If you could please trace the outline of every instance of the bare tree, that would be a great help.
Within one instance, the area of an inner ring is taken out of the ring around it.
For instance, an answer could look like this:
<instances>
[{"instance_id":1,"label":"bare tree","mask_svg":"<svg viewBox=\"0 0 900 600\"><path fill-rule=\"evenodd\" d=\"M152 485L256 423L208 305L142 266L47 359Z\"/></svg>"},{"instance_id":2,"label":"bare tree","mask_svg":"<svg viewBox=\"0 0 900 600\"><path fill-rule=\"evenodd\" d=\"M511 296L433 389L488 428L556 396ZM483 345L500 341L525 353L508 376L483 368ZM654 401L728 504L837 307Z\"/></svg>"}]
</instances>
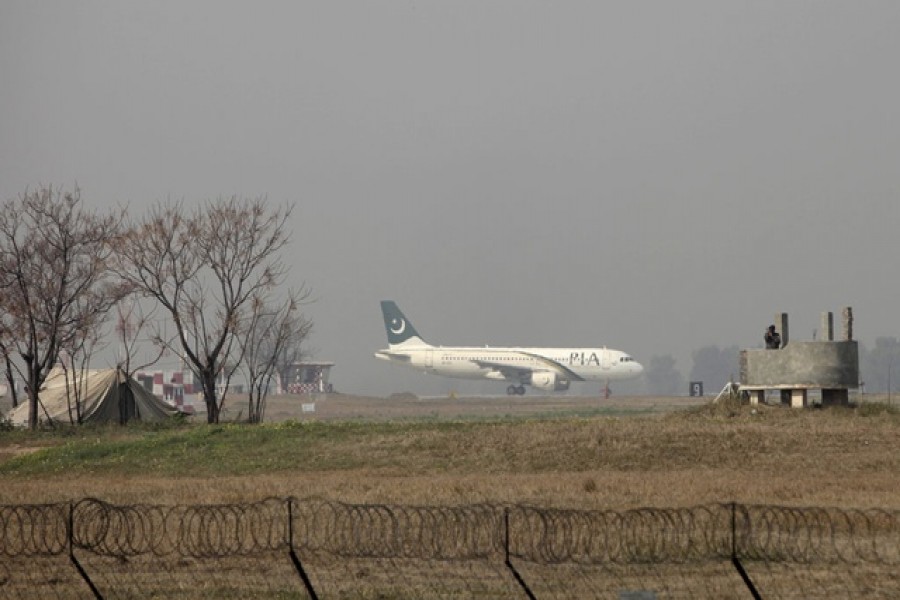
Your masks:
<instances>
[{"instance_id":1,"label":"bare tree","mask_svg":"<svg viewBox=\"0 0 900 600\"><path fill-rule=\"evenodd\" d=\"M13 339L11 334L4 330L0 329L0 352L3 356L5 369L4 375L6 379L11 401L12 408L18 407L18 391L16 387L15 369L13 361L14 359L14 352L10 347ZM5 324L0 319L0 328Z\"/></svg>"},{"instance_id":2,"label":"bare tree","mask_svg":"<svg viewBox=\"0 0 900 600\"><path fill-rule=\"evenodd\" d=\"M154 343L157 338L166 336L154 335L150 338L144 337L147 332L152 330L155 322L155 310L147 311L141 303L132 297L132 301L126 300L117 304L117 322L115 328L115 334L117 346L117 365L130 379L137 372L154 365L168 349L164 344ZM139 344L142 340L145 342L150 341L153 348L149 358L141 362L135 361Z\"/></svg>"},{"instance_id":3,"label":"bare tree","mask_svg":"<svg viewBox=\"0 0 900 600\"><path fill-rule=\"evenodd\" d=\"M110 242L117 236L123 218L123 214L96 215L83 207L79 188L65 193L49 186L26 192L16 199L5 202L0 210L0 334L4 336L3 345L5 355L26 383L29 406L29 424L33 429L38 424L38 393L62 348L71 348L98 332L107 313L121 297L122 289L112 278L108 266L112 251Z\"/></svg>"},{"instance_id":4,"label":"bare tree","mask_svg":"<svg viewBox=\"0 0 900 600\"><path fill-rule=\"evenodd\" d=\"M62 370L66 386L65 390L69 420L71 424L82 424L84 420L84 397L88 379L89 364L94 351L100 344L102 333L99 327L90 326L70 339L65 345L61 346L57 363Z\"/></svg>"},{"instance_id":5,"label":"bare tree","mask_svg":"<svg viewBox=\"0 0 900 600\"><path fill-rule=\"evenodd\" d=\"M236 345L239 326L252 312L254 304L265 298L283 279L286 270L278 255L287 241L286 223L292 211L291 205L269 210L265 198L249 199L232 198L205 202L189 215L181 202L157 205L146 218L128 231L119 248L119 273L139 294L156 300L174 323L175 334L167 338L158 327L155 342L181 355L200 380L207 409L208 423L218 422L228 381L236 366L234 355L239 351ZM222 396L218 394L217 381L221 377L225 384Z\"/></svg>"},{"instance_id":6,"label":"bare tree","mask_svg":"<svg viewBox=\"0 0 900 600\"><path fill-rule=\"evenodd\" d=\"M259 423L263 421L266 401L272 381L277 372L278 358L284 354L284 349L290 346L299 348L312 329L312 322L301 314L300 307L309 296L309 291L305 288L297 292L291 292L288 299L279 306L269 306L261 301L255 302L251 314L242 328L239 340L241 351L241 363L248 388L248 420L252 423Z\"/></svg>"},{"instance_id":7,"label":"bare tree","mask_svg":"<svg viewBox=\"0 0 900 600\"><path fill-rule=\"evenodd\" d=\"M295 368L296 363L300 362L310 351L306 346L306 341L311 329L301 336L295 336L285 340L285 343L279 348L275 357L275 368L278 380L278 384L282 393L284 393L288 390L289 380L289 376Z\"/></svg>"}]
</instances>

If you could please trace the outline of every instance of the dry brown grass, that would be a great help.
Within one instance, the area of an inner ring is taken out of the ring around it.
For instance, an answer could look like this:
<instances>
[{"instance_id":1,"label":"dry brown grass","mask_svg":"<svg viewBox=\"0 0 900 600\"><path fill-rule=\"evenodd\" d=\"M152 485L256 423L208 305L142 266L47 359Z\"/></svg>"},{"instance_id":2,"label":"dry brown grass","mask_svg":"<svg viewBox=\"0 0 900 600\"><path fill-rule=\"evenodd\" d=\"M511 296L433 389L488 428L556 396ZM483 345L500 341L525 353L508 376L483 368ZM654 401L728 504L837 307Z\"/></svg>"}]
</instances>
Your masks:
<instances>
[{"instance_id":1,"label":"dry brown grass","mask_svg":"<svg viewBox=\"0 0 900 600\"><path fill-rule=\"evenodd\" d=\"M382 434L321 446L321 452L340 453L363 467L318 471L300 463L295 470L220 477L175 478L140 476L63 475L0 480L0 503L46 502L93 496L117 502L210 503L256 500L266 496L318 496L350 502L418 504L463 504L479 502L510 502L562 507L686 506L711 502L900 508L900 416L894 413L844 409L804 410L724 404L677 412L631 416L601 416L480 422L464 428L416 428L402 435ZM362 412L368 404L363 402L351 409ZM12 455L6 447L0 461Z\"/></svg>"}]
</instances>

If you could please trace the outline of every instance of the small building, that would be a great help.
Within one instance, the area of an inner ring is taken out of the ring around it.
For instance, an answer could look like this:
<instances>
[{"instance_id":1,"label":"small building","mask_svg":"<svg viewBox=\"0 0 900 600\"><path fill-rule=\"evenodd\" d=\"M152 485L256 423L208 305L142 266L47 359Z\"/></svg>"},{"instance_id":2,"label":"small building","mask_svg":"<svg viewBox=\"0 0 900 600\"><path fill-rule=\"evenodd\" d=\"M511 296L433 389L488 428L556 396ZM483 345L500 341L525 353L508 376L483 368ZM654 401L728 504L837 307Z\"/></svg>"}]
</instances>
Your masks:
<instances>
[{"instance_id":1,"label":"small building","mask_svg":"<svg viewBox=\"0 0 900 600\"><path fill-rule=\"evenodd\" d=\"M142 371L135 374L135 379L141 383L145 389L160 398L173 404L180 409L190 413L195 409L193 397L202 393L202 387L192 371L184 369L177 370L148 372Z\"/></svg>"},{"instance_id":2,"label":"small building","mask_svg":"<svg viewBox=\"0 0 900 600\"><path fill-rule=\"evenodd\" d=\"M749 392L751 405L765 401L766 391L778 391L782 402L795 407L807 407L809 390L821 390L822 405L849 404L849 390L859 388L859 354L857 341L852 339L852 309L846 306L843 310L843 330L842 339L834 340L832 312L822 313L822 325L820 339L811 341L791 341L789 336L788 317L787 313L776 314L776 328L781 337L782 345L780 349L756 349L742 350L740 355L741 379L740 390Z\"/></svg>"},{"instance_id":3,"label":"small building","mask_svg":"<svg viewBox=\"0 0 900 600\"><path fill-rule=\"evenodd\" d=\"M330 370L336 363L330 362L295 362L286 371L282 385L281 393L299 394L320 393L332 393L332 386L329 382Z\"/></svg>"}]
</instances>

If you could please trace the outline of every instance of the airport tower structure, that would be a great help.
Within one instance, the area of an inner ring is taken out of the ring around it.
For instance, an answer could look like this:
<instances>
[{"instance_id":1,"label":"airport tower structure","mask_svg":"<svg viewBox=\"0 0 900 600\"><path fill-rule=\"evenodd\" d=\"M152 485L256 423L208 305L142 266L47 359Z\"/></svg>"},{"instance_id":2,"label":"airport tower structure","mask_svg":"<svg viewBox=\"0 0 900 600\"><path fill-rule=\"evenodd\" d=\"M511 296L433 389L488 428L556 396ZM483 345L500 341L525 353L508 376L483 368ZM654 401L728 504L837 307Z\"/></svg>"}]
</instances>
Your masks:
<instances>
[{"instance_id":1,"label":"airport tower structure","mask_svg":"<svg viewBox=\"0 0 900 600\"><path fill-rule=\"evenodd\" d=\"M329 382L330 370L336 363L323 361L316 362L304 361L291 364L286 373L285 380L280 386L280 393L298 394L329 393L334 390Z\"/></svg>"},{"instance_id":2,"label":"airport tower structure","mask_svg":"<svg viewBox=\"0 0 900 600\"><path fill-rule=\"evenodd\" d=\"M740 352L741 390L749 393L751 405L765 401L766 391L779 391L782 402L798 408L808 406L809 390L821 390L822 405L846 405L849 401L849 390L859 388L859 359L858 342L853 339L853 315L850 306L842 310L842 334L839 340L834 340L833 314L829 312L822 313L819 339L811 341L795 341L790 339L787 313L777 313L775 322L782 344L780 349L747 349Z\"/></svg>"}]
</instances>

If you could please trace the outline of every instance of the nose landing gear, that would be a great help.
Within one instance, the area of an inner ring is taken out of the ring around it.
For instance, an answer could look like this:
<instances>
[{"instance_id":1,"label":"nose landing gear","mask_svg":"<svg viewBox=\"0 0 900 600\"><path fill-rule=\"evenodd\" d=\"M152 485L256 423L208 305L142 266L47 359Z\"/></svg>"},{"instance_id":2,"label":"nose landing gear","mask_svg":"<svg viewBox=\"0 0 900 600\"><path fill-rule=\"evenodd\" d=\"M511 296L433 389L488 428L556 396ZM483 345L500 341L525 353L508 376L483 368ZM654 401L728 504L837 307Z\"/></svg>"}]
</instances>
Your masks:
<instances>
[{"instance_id":1,"label":"nose landing gear","mask_svg":"<svg viewBox=\"0 0 900 600\"><path fill-rule=\"evenodd\" d=\"M513 385L509 385L507 389L507 395L524 395L525 391L525 387L522 385L517 386Z\"/></svg>"}]
</instances>

